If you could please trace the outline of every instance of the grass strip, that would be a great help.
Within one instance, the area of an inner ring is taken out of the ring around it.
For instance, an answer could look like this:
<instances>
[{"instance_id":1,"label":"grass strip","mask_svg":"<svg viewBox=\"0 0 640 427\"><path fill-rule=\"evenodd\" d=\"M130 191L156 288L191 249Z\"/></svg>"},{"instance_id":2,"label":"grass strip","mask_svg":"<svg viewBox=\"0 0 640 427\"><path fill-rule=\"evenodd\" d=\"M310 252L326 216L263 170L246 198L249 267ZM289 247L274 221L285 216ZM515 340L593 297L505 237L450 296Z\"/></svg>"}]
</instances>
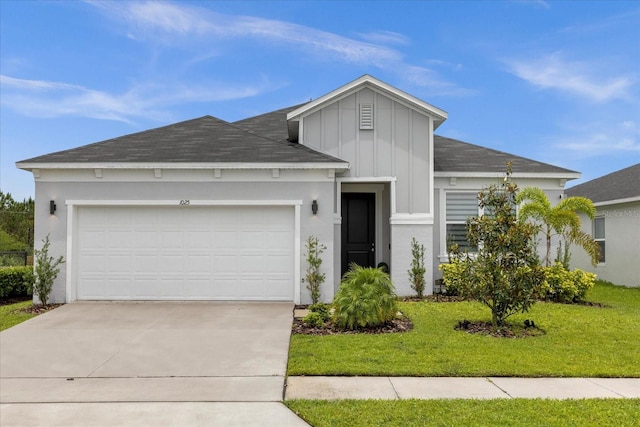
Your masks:
<instances>
[{"instance_id":1,"label":"grass strip","mask_svg":"<svg viewBox=\"0 0 640 427\"><path fill-rule=\"evenodd\" d=\"M307 400L293 400L284 402L289 408L314 427L347 426L353 427L390 426L454 426L458 427L497 426L521 427L536 426L580 427L587 426L612 426L617 427L636 426L640 416L640 399L590 399L568 400L530 399L456 400L343 400L329 401Z\"/></svg>"}]
</instances>

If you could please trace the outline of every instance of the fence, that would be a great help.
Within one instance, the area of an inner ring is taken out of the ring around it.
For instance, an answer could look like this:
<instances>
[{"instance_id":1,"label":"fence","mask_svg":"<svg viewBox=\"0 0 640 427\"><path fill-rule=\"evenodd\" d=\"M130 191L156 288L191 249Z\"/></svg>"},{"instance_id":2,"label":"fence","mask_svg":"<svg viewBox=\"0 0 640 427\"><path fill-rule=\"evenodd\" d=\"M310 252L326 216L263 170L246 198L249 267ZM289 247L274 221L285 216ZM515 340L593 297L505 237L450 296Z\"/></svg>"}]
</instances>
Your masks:
<instances>
[{"instance_id":1,"label":"fence","mask_svg":"<svg viewBox=\"0 0 640 427\"><path fill-rule=\"evenodd\" d=\"M28 251L0 251L0 267L15 266L24 266L28 265Z\"/></svg>"}]
</instances>

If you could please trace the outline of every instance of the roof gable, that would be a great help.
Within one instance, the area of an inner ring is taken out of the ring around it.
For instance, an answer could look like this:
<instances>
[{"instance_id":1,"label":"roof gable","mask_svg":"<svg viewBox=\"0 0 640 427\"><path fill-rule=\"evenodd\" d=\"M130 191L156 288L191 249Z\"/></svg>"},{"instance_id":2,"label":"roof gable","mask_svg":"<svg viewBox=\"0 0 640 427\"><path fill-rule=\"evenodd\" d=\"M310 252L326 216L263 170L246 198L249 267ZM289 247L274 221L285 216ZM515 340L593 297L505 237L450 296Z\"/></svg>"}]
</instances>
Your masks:
<instances>
[{"instance_id":1,"label":"roof gable","mask_svg":"<svg viewBox=\"0 0 640 427\"><path fill-rule=\"evenodd\" d=\"M575 186L566 190L567 196L578 196L587 197L595 203L610 201L640 198L640 163Z\"/></svg>"},{"instance_id":2,"label":"roof gable","mask_svg":"<svg viewBox=\"0 0 640 427\"><path fill-rule=\"evenodd\" d=\"M421 112L434 118L434 130L448 118L446 112L411 95L385 83L369 75L366 74L361 77L337 89L314 100L302 105L287 114L287 118L289 125L289 140L293 141L297 141L298 135L298 129L297 122L303 117L323 108L327 105L346 97L366 87L372 90L383 94L408 107Z\"/></svg>"}]
</instances>

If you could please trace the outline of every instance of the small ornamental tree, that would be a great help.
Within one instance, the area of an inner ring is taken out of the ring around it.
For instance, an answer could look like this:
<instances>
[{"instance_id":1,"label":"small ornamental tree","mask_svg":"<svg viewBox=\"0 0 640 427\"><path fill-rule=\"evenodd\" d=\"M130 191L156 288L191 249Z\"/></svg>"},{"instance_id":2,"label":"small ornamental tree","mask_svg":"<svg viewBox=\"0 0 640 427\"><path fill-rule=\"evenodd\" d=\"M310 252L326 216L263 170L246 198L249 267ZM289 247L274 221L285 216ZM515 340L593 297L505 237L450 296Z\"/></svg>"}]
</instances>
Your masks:
<instances>
[{"instance_id":1,"label":"small ornamental tree","mask_svg":"<svg viewBox=\"0 0 640 427\"><path fill-rule=\"evenodd\" d=\"M323 244L320 243L318 238L314 236L309 236L306 242L306 259L308 264L305 277L302 281L306 281L308 290L310 291L313 304L317 304L320 299L320 289L325 280L325 273L320 273L320 268L322 264L322 260L321 256L326 248Z\"/></svg>"},{"instance_id":2,"label":"small ornamental tree","mask_svg":"<svg viewBox=\"0 0 640 427\"><path fill-rule=\"evenodd\" d=\"M544 262L547 267L552 266L551 253L552 236L557 235L565 239L565 251L568 251L568 244L575 244L582 247L590 257L592 264L596 266L600 257L598 243L587 233L581 230L581 221L578 213L585 213L592 221L596 213L596 207L590 199L577 196L564 198L557 204L553 206L544 191L536 187L526 187L517 195L517 202L523 204L518 215L524 219L529 219L537 222L545 236L546 250ZM562 262L568 270L568 253L562 255L559 249L556 261Z\"/></svg>"},{"instance_id":3,"label":"small ornamental tree","mask_svg":"<svg viewBox=\"0 0 640 427\"><path fill-rule=\"evenodd\" d=\"M415 238L412 238L411 245L412 258L411 267L408 271L411 286L416 292L418 297L422 298L424 294L425 284L425 276L426 270L424 266L424 255L425 249L424 245L419 243Z\"/></svg>"},{"instance_id":4,"label":"small ornamental tree","mask_svg":"<svg viewBox=\"0 0 640 427\"><path fill-rule=\"evenodd\" d=\"M65 262L62 256L55 259L49 255L49 250L50 244L49 237L48 234L44 240L43 238L43 247L39 250L34 250L35 258L35 268L34 272L35 280L33 286L33 293L38 297L40 304L45 305L48 303L49 297L55 280L60 270L59 265Z\"/></svg>"},{"instance_id":5,"label":"small ornamental tree","mask_svg":"<svg viewBox=\"0 0 640 427\"><path fill-rule=\"evenodd\" d=\"M484 214L478 217L472 217L467 220L467 237L471 245L477 248L477 253L472 256L467 253L453 252L454 262L461 263L463 281L458 282L458 291L463 298L477 300L490 308L492 313L492 323L494 327L503 326L507 317L518 312L526 312L533 305L540 294L544 278L544 272L539 263L535 245L536 226L517 219L516 211L517 185L511 181L511 165L507 163L507 171L503 182L499 185L491 185L478 194L479 206L484 210Z\"/></svg>"}]
</instances>

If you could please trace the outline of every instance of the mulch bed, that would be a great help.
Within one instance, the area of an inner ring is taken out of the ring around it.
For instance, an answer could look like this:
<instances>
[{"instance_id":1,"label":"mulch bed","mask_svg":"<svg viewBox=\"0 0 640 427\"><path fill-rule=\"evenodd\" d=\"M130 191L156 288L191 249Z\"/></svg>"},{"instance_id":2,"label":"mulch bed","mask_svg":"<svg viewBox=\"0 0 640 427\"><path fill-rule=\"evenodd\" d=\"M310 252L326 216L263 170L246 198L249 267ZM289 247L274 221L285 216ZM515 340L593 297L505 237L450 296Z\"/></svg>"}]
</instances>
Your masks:
<instances>
[{"instance_id":1,"label":"mulch bed","mask_svg":"<svg viewBox=\"0 0 640 427\"><path fill-rule=\"evenodd\" d=\"M457 302L464 301L463 297L458 296L441 294L434 294L428 295L421 298L416 296L406 297L402 297L400 301L409 302L420 302L424 301L433 302Z\"/></svg>"},{"instance_id":2,"label":"mulch bed","mask_svg":"<svg viewBox=\"0 0 640 427\"><path fill-rule=\"evenodd\" d=\"M64 304L47 304L45 305L32 305L22 309L18 310L18 311L22 313L37 314L41 314L54 309Z\"/></svg>"},{"instance_id":3,"label":"mulch bed","mask_svg":"<svg viewBox=\"0 0 640 427\"><path fill-rule=\"evenodd\" d=\"M535 326L522 327L518 326L508 325L496 328L489 322L478 321L474 322L465 320L459 322L455 329L472 334L478 334L501 338L523 338L544 335L545 331Z\"/></svg>"},{"instance_id":4,"label":"mulch bed","mask_svg":"<svg viewBox=\"0 0 640 427\"><path fill-rule=\"evenodd\" d=\"M345 330L338 328L330 322L325 323L325 326L318 328L306 325L301 319L294 319L292 327L292 333L296 334L315 335L327 335L350 334L380 334L404 332L409 331L413 329L413 324L409 318L401 317L376 328L366 328L355 330Z\"/></svg>"}]
</instances>

